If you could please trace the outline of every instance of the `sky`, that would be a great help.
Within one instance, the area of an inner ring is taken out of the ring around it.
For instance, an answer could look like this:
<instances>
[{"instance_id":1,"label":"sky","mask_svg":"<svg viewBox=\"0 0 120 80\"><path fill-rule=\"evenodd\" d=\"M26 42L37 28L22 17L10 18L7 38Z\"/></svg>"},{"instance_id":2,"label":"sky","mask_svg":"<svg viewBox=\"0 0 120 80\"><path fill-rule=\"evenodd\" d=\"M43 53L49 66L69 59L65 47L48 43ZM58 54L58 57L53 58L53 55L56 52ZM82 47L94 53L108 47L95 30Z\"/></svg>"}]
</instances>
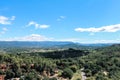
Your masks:
<instances>
[{"instance_id":1,"label":"sky","mask_svg":"<svg viewBox=\"0 0 120 80\"><path fill-rule=\"evenodd\" d=\"M69 41L83 43L120 43L120 0L0 0L0 41Z\"/></svg>"}]
</instances>

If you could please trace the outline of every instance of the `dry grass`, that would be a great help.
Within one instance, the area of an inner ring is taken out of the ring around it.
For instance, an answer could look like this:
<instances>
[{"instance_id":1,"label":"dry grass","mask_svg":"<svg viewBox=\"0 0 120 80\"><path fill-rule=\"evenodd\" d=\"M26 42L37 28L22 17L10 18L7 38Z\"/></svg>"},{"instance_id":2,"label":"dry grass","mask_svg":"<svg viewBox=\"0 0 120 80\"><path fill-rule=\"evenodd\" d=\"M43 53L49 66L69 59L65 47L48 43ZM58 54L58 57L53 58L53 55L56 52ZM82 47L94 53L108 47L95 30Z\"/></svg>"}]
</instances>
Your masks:
<instances>
[{"instance_id":1,"label":"dry grass","mask_svg":"<svg viewBox=\"0 0 120 80\"><path fill-rule=\"evenodd\" d=\"M81 73L79 69L76 73L75 72L71 80L74 80L81 79Z\"/></svg>"}]
</instances>

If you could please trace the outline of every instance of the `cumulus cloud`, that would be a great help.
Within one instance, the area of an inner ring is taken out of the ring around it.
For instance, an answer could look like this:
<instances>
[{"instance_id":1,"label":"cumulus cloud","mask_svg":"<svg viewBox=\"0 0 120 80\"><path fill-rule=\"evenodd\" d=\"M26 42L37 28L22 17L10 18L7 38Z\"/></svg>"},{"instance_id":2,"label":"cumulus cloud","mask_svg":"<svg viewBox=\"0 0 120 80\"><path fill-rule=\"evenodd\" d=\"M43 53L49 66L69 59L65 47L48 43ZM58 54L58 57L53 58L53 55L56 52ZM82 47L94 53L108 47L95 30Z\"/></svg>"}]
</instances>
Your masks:
<instances>
[{"instance_id":1,"label":"cumulus cloud","mask_svg":"<svg viewBox=\"0 0 120 80\"><path fill-rule=\"evenodd\" d=\"M34 21L30 21L27 26L27 27L32 26L33 26L37 29L40 28L44 29L50 27L50 25L42 24L38 24L38 23Z\"/></svg>"},{"instance_id":2,"label":"cumulus cloud","mask_svg":"<svg viewBox=\"0 0 120 80\"><path fill-rule=\"evenodd\" d=\"M116 24L114 25L104 26L97 28L92 27L90 28L76 28L75 31L82 32L94 32L92 33L99 32L115 32L120 31L120 24Z\"/></svg>"},{"instance_id":3,"label":"cumulus cloud","mask_svg":"<svg viewBox=\"0 0 120 80\"><path fill-rule=\"evenodd\" d=\"M50 25L43 24L38 27L36 28L48 28L49 26Z\"/></svg>"},{"instance_id":4,"label":"cumulus cloud","mask_svg":"<svg viewBox=\"0 0 120 80\"><path fill-rule=\"evenodd\" d=\"M33 34L25 36L21 37L17 37L5 39L3 40L7 41L49 41L53 38L48 38L42 35L36 34Z\"/></svg>"},{"instance_id":5,"label":"cumulus cloud","mask_svg":"<svg viewBox=\"0 0 120 80\"><path fill-rule=\"evenodd\" d=\"M66 18L65 16L59 16L59 18L57 18L57 21L60 21Z\"/></svg>"},{"instance_id":6,"label":"cumulus cloud","mask_svg":"<svg viewBox=\"0 0 120 80\"><path fill-rule=\"evenodd\" d=\"M44 41L48 39L44 36L37 34L32 34L24 37L19 38L20 40L25 41Z\"/></svg>"},{"instance_id":7,"label":"cumulus cloud","mask_svg":"<svg viewBox=\"0 0 120 80\"><path fill-rule=\"evenodd\" d=\"M12 16L11 18L3 16L0 16L0 24L7 25L11 24L11 21L15 20L15 16Z\"/></svg>"}]
</instances>

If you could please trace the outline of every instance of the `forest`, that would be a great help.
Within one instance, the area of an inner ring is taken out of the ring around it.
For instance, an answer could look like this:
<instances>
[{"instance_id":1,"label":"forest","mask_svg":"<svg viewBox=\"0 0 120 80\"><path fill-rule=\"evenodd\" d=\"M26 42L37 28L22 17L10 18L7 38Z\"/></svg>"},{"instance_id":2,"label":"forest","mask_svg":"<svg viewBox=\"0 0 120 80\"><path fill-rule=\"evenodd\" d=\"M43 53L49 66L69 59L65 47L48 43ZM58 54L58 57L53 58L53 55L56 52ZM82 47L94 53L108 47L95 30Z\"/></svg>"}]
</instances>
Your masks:
<instances>
[{"instance_id":1,"label":"forest","mask_svg":"<svg viewBox=\"0 0 120 80\"><path fill-rule=\"evenodd\" d=\"M5 48L5 47L0 49L0 74L2 77L3 75L5 80L16 80L16 78L19 78L19 80L83 80L82 78L82 74L80 73L84 72L86 77L86 79L84 80L120 80L120 45L118 44L113 44L113 45L96 48L86 48L82 49L70 48L50 50L49 49L42 51L37 51L42 49L40 48L8 48L10 47Z\"/></svg>"}]
</instances>

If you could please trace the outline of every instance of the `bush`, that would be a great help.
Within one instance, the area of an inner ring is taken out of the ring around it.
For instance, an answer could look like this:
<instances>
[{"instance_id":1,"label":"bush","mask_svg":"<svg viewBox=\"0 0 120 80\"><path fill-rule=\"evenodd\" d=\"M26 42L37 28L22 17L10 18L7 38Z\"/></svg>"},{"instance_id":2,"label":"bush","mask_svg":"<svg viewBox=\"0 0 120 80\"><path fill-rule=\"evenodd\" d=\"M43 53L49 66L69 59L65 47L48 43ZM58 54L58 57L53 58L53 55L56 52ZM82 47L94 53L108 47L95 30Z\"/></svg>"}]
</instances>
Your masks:
<instances>
[{"instance_id":1,"label":"bush","mask_svg":"<svg viewBox=\"0 0 120 80\"><path fill-rule=\"evenodd\" d=\"M77 70L77 66L75 65L73 66L71 66L70 69L75 73Z\"/></svg>"},{"instance_id":2,"label":"bush","mask_svg":"<svg viewBox=\"0 0 120 80\"><path fill-rule=\"evenodd\" d=\"M77 78L77 80L82 80L79 78Z\"/></svg>"},{"instance_id":3,"label":"bush","mask_svg":"<svg viewBox=\"0 0 120 80\"><path fill-rule=\"evenodd\" d=\"M96 75L96 80L108 80L108 78L102 73L98 73L97 77Z\"/></svg>"},{"instance_id":4,"label":"bush","mask_svg":"<svg viewBox=\"0 0 120 80\"><path fill-rule=\"evenodd\" d=\"M37 73L33 72L28 73L25 77L25 80L39 80L40 78Z\"/></svg>"},{"instance_id":5,"label":"bush","mask_svg":"<svg viewBox=\"0 0 120 80\"><path fill-rule=\"evenodd\" d=\"M108 80L108 78L106 77L101 76L97 76L96 79L97 80Z\"/></svg>"},{"instance_id":6,"label":"bush","mask_svg":"<svg viewBox=\"0 0 120 80\"><path fill-rule=\"evenodd\" d=\"M71 79L73 75L73 71L71 69L67 68L63 70L62 75L63 77Z\"/></svg>"},{"instance_id":7,"label":"bush","mask_svg":"<svg viewBox=\"0 0 120 80\"><path fill-rule=\"evenodd\" d=\"M15 73L15 77L19 77L22 76L22 72L19 70L18 69Z\"/></svg>"}]
</instances>

